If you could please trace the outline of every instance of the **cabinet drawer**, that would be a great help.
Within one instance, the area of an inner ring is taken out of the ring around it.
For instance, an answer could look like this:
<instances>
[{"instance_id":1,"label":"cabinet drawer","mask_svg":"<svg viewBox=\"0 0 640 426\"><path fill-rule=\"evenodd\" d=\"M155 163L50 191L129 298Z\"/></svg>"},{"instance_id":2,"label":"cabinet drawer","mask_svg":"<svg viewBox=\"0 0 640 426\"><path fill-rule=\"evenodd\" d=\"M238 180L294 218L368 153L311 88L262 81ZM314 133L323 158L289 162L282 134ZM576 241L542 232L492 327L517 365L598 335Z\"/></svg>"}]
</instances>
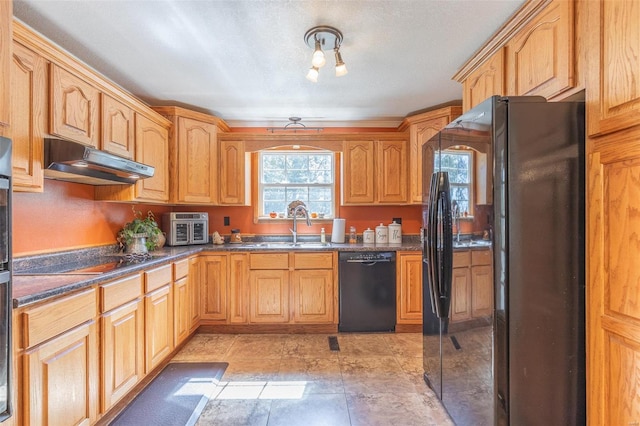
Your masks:
<instances>
[{"instance_id":1,"label":"cabinet drawer","mask_svg":"<svg viewBox=\"0 0 640 426\"><path fill-rule=\"evenodd\" d=\"M492 250L475 250L471 252L472 262L473 265L490 265L492 262Z\"/></svg>"},{"instance_id":2,"label":"cabinet drawer","mask_svg":"<svg viewBox=\"0 0 640 426\"><path fill-rule=\"evenodd\" d=\"M32 347L87 321L91 320L97 316L97 310L96 289L90 289L73 295L65 297L56 301L44 304L35 308L27 310L23 313L24 329L24 337L25 347Z\"/></svg>"},{"instance_id":3,"label":"cabinet drawer","mask_svg":"<svg viewBox=\"0 0 640 426\"><path fill-rule=\"evenodd\" d=\"M145 294L159 288L171 282L172 278L172 269L170 263L157 268L144 272L145 278Z\"/></svg>"},{"instance_id":4,"label":"cabinet drawer","mask_svg":"<svg viewBox=\"0 0 640 426\"><path fill-rule=\"evenodd\" d=\"M470 265L471 263L471 258L469 249L464 251L454 251L453 256L453 266L454 268L459 267L465 267Z\"/></svg>"},{"instance_id":5,"label":"cabinet drawer","mask_svg":"<svg viewBox=\"0 0 640 426\"><path fill-rule=\"evenodd\" d=\"M249 256L249 269L275 270L288 269L289 265L289 253L251 253Z\"/></svg>"},{"instance_id":6,"label":"cabinet drawer","mask_svg":"<svg viewBox=\"0 0 640 426\"><path fill-rule=\"evenodd\" d=\"M333 253L329 252L320 252L318 253L294 253L294 267L296 270L301 269L333 269Z\"/></svg>"},{"instance_id":7,"label":"cabinet drawer","mask_svg":"<svg viewBox=\"0 0 640 426\"><path fill-rule=\"evenodd\" d=\"M174 281L175 281L188 275L189 269L189 259L184 259L173 263L173 277Z\"/></svg>"},{"instance_id":8,"label":"cabinet drawer","mask_svg":"<svg viewBox=\"0 0 640 426\"><path fill-rule=\"evenodd\" d=\"M100 308L102 313L109 311L141 296L142 292L142 278L140 274L132 275L100 286L99 290L100 298Z\"/></svg>"}]
</instances>

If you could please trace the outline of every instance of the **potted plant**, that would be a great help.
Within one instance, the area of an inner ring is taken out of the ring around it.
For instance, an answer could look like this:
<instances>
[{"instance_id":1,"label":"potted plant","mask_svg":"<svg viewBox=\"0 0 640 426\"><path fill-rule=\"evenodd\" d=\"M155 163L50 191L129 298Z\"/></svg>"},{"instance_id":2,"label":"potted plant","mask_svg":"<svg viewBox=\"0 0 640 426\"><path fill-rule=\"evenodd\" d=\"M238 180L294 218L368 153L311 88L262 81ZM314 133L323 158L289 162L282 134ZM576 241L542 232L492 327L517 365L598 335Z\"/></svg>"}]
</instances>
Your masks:
<instances>
[{"instance_id":1,"label":"potted plant","mask_svg":"<svg viewBox=\"0 0 640 426\"><path fill-rule=\"evenodd\" d=\"M118 233L117 240L120 246L125 252L132 253L145 253L156 249L164 245L164 236L155 219L154 213L149 210L146 217L143 216L141 211L136 211L133 206L134 219L130 222L126 223Z\"/></svg>"}]
</instances>

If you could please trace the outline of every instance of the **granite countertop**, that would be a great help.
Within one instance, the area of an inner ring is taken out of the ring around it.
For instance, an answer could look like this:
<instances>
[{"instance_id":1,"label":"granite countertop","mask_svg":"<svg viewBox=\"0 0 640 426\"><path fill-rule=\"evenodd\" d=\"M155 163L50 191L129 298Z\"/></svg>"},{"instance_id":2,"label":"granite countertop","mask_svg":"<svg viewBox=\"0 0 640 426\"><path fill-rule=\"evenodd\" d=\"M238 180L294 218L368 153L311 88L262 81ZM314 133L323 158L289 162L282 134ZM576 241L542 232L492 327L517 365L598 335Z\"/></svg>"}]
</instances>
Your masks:
<instances>
[{"instance_id":1,"label":"granite countertop","mask_svg":"<svg viewBox=\"0 0 640 426\"><path fill-rule=\"evenodd\" d=\"M202 252L303 251L422 251L422 245L418 236L407 236L401 245L395 245L345 244L329 243L322 246L317 239L301 239L301 244L293 247L289 239L274 239L257 238L238 244L227 243L220 245L211 244L173 247L165 247L152 252L151 256L142 261L124 262L118 268L98 273L72 273L79 269L116 260L124 255L118 253L116 245L19 258L13 260L12 296L14 308L22 307L70 292L159 266ZM456 250L469 249L488 249L487 245L471 245L465 243L456 247Z\"/></svg>"}]
</instances>

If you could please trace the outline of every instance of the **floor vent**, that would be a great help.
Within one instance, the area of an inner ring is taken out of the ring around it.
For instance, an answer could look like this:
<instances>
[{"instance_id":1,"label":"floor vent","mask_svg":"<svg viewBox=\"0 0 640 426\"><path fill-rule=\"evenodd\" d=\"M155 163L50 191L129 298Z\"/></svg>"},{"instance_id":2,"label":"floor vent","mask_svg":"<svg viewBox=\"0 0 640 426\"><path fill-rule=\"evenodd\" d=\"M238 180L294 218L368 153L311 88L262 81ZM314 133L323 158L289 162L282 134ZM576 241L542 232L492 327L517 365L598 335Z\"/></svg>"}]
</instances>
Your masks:
<instances>
[{"instance_id":1,"label":"floor vent","mask_svg":"<svg viewBox=\"0 0 640 426\"><path fill-rule=\"evenodd\" d=\"M329 347L331 351L340 351L340 349L337 336L330 336L328 337Z\"/></svg>"},{"instance_id":2,"label":"floor vent","mask_svg":"<svg viewBox=\"0 0 640 426\"><path fill-rule=\"evenodd\" d=\"M450 338L456 350L460 350L461 348L461 347L458 341L455 336L451 335Z\"/></svg>"}]
</instances>

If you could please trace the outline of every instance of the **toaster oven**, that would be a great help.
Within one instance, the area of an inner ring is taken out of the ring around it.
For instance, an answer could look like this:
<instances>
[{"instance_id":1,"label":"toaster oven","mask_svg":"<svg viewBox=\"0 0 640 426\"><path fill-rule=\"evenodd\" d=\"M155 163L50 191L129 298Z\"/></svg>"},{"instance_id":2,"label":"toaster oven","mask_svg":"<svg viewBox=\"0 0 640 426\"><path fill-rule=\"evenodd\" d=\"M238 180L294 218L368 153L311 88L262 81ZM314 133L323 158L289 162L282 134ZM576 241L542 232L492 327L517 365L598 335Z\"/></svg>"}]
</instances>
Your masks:
<instances>
[{"instance_id":1,"label":"toaster oven","mask_svg":"<svg viewBox=\"0 0 640 426\"><path fill-rule=\"evenodd\" d=\"M171 246L199 244L208 244L208 213L179 212L163 213L162 228L166 235L167 244Z\"/></svg>"}]
</instances>

